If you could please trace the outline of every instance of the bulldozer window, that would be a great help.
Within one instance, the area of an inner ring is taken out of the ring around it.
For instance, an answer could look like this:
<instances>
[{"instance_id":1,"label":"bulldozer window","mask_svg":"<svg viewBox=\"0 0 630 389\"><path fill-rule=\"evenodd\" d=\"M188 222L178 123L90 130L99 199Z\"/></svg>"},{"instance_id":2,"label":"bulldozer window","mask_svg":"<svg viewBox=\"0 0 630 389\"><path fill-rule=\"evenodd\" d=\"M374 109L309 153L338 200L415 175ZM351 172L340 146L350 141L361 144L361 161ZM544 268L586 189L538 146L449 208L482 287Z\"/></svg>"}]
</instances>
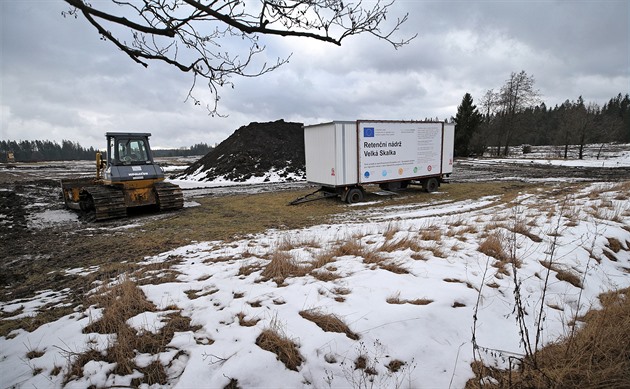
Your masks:
<instances>
[{"instance_id":1,"label":"bulldozer window","mask_svg":"<svg viewBox=\"0 0 630 389\"><path fill-rule=\"evenodd\" d=\"M125 164L129 164L139 162L144 162L148 161L148 155L146 145L144 140L140 139L122 139L118 141L118 156L119 160Z\"/></svg>"}]
</instances>

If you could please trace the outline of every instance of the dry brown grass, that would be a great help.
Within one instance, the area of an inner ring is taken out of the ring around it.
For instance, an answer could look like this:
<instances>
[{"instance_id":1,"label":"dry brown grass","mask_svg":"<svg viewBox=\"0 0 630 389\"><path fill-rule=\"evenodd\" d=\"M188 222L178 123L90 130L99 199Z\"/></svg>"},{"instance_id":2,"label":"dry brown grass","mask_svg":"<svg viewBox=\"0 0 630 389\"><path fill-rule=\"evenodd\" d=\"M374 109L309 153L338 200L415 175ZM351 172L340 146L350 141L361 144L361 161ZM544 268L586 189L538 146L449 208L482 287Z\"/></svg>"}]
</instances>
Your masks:
<instances>
[{"instance_id":1,"label":"dry brown grass","mask_svg":"<svg viewBox=\"0 0 630 389\"><path fill-rule=\"evenodd\" d=\"M607 237L608 242L609 243L605 246L608 247L612 252L617 253L622 250L624 250L624 248L622 244L618 239L610 237Z\"/></svg>"},{"instance_id":2,"label":"dry brown grass","mask_svg":"<svg viewBox=\"0 0 630 389\"><path fill-rule=\"evenodd\" d=\"M331 332L342 333L352 340L357 340L360 338L358 334L354 333L337 315L324 313L317 309L312 309L308 310L303 310L298 313L305 319L314 323L325 332Z\"/></svg>"},{"instance_id":3,"label":"dry brown grass","mask_svg":"<svg viewBox=\"0 0 630 389\"><path fill-rule=\"evenodd\" d=\"M341 297L347 295L351 293L351 290L347 288L340 287L336 287L331 290L331 292L336 295L337 295L337 297L343 298L345 301L345 298Z\"/></svg>"},{"instance_id":4,"label":"dry brown grass","mask_svg":"<svg viewBox=\"0 0 630 389\"><path fill-rule=\"evenodd\" d=\"M366 250L362 255L363 261L364 263L369 264L379 264L386 260L386 259L380 252L376 251L370 251Z\"/></svg>"},{"instance_id":5,"label":"dry brown grass","mask_svg":"<svg viewBox=\"0 0 630 389\"><path fill-rule=\"evenodd\" d=\"M459 279L453 278L446 278L442 280L448 283L460 283L465 285L470 289L477 289L468 281L464 281Z\"/></svg>"},{"instance_id":6,"label":"dry brown grass","mask_svg":"<svg viewBox=\"0 0 630 389\"><path fill-rule=\"evenodd\" d=\"M402 304L423 305L427 305L433 302L434 300L424 298L412 299L414 300L402 299L400 297L400 292L399 292L394 295L387 298L386 302L390 304Z\"/></svg>"},{"instance_id":7,"label":"dry brown grass","mask_svg":"<svg viewBox=\"0 0 630 389\"><path fill-rule=\"evenodd\" d=\"M458 234L465 234L469 233L470 234L474 234L478 233L478 230L476 226L472 225L467 225L460 228L457 231Z\"/></svg>"},{"instance_id":8,"label":"dry brown grass","mask_svg":"<svg viewBox=\"0 0 630 389\"><path fill-rule=\"evenodd\" d=\"M437 242L441 241L442 237L442 231L438 228L440 227L430 227L432 228L423 229L420 233L420 238L421 240L430 241L437 241Z\"/></svg>"},{"instance_id":9,"label":"dry brown grass","mask_svg":"<svg viewBox=\"0 0 630 389\"><path fill-rule=\"evenodd\" d=\"M509 257L507 253L504 248L506 243L503 234L495 231L487 236L480 244L478 250L483 253L500 261L506 261Z\"/></svg>"},{"instance_id":10,"label":"dry brown grass","mask_svg":"<svg viewBox=\"0 0 630 389\"><path fill-rule=\"evenodd\" d=\"M140 288L133 282L129 280L125 280L111 287L104 287L88 299L88 304L98 306L104 308L103 316L99 319L91 323L83 329L84 333L94 332L104 334L115 333L118 328L125 323L126 320L141 313L148 311L157 311L155 305L148 301Z\"/></svg>"},{"instance_id":11,"label":"dry brown grass","mask_svg":"<svg viewBox=\"0 0 630 389\"><path fill-rule=\"evenodd\" d=\"M409 274L409 270L402 266L403 265L399 262L382 262L378 265L381 269L389 271L396 274Z\"/></svg>"},{"instance_id":12,"label":"dry brown grass","mask_svg":"<svg viewBox=\"0 0 630 389\"><path fill-rule=\"evenodd\" d=\"M211 295L219 291L217 290L219 289L206 289L208 290L200 289L190 289L192 290L188 290L184 291L188 298L192 300L195 299L206 296Z\"/></svg>"},{"instance_id":13,"label":"dry brown grass","mask_svg":"<svg viewBox=\"0 0 630 389\"><path fill-rule=\"evenodd\" d=\"M606 249L603 249L603 255L613 262L617 262L618 260L618 259L614 253Z\"/></svg>"},{"instance_id":14,"label":"dry brown grass","mask_svg":"<svg viewBox=\"0 0 630 389\"><path fill-rule=\"evenodd\" d=\"M298 368L304 360L299 351L296 343L285 335L280 333L277 327L272 322L272 328L268 328L262 331L260 335L257 338L255 344L264 350L274 353L277 357L286 367L286 368L294 371L298 371Z\"/></svg>"},{"instance_id":15,"label":"dry brown grass","mask_svg":"<svg viewBox=\"0 0 630 389\"><path fill-rule=\"evenodd\" d=\"M273 280L278 285L282 285L287 277L297 277L307 275L310 269L307 267L297 264L296 262L290 254L283 251L277 251L277 250L272 253L270 261L265 267L261 273L262 280Z\"/></svg>"},{"instance_id":16,"label":"dry brown grass","mask_svg":"<svg viewBox=\"0 0 630 389\"><path fill-rule=\"evenodd\" d=\"M243 264L239 269L238 275L244 277L248 276L263 269L263 265L259 263L250 263L248 264Z\"/></svg>"},{"instance_id":17,"label":"dry brown grass","mask_svg":"<svg viewBox=\"0 0 630 389\"><path fill-rule=\"evenodd\" d=\"M401 251L409 249L413 251L417 251L422 250L416 239L410 236L406 236L395 240L386 240L377 250L387 252Z\"/></svg>"},{"instance_id":18,"label":"dry brown grass","mask_svg":"<svg viewBox=\"0 0 630 389\"><path fill-rule=\"evenodd\" d=\"M511 226L510 230L515 233L520 234L527 237L533 241L534 242L538 243L542 242L542 238L541 238L532 232L530 228L530 225L521 220L515 223Z\"/></svg>"},{"instance_id":19,"label":"dry brown grass","mask_svg":"<svg viewBox=\"0 0 630 389\"><path fill-rule=\"evenodd\" d=\"M391 240L400 230L399 224L395 223L389 223L386 228L387 229L383 232L383 236L387 242L388 241Z\"/></svg>"},{"instance_id":20,"label":"dry brown grass","mask_svg":"<svg viewBox=\"0 0 630 389\"><path fill-rule=\"evenodd\" d=\"M431 243L433 244L427 245L423 245L420 249L425 250L431 252L435 257L440 258L447 258L446 254L442 248L438 243L434 242Z\"/></svg>"},{"instance_id":21,"label":"dry brown grass","mask_svg":"<svg viewBox=\"0 0 630 389\"><path fill-rule=\"evenodd\" d=\"M156 354L164 352L176 332L197 331L201 326L191 326L190 318L184 317L178 312L170 312L164 316L165 323L156 333L145 331L139 333L127 324L128 319L146 311L156 311L156 307L146 299L143 293L133 281L125 280L115 285L102 288L95 294L89 298L88 303L103 308L103 314L101 318L92 322L83 329L84 333L96 332L103 334L115 334L104 353L89 349L85 352L77 354L67 352L74 357L69 359L69 366L64 380L64 384L83 376L83 366L88 362L93 360L116 364L112 374L127 375L137 371L144 373L142 377L136 380L136 386L143 384L166 384L167 375L164 366L158 362L140 369L136 364L135 359L138 354Z\"/></svg>"},{"instance_id":22,"label":"dry brown grass","mask_svg":"<svg viewBox=\"0 0 630 389\"><path fill-rule=\"evenodd\" d=\"M333 247L328 249L320 252L315 255L313 260L311 264L315 269L320 268L328 264L336 261L335 250Z\"/></svg>"},{"instance_id":23,"label":"dry brown grass","mask_svg":"<svg viewBox=\"0 0 630 389\"><path fill-rule=\"evenodd\" d=\"M403 361L396 359L392 360L386 365L386 367L391 373L395 373L399 371L406 363Z\"/></svg>"},{"instance_id":24,"label":"dry brown grass","mask_svg":"<svg viewBox=\"0 0 630 389\"><path fill-rule=\"evenodd\" d=\"M346 239L348 240L337 241L335 245L331 250L331 254L336 258L344 256L354 256L361 257L365 254L366 250L365 246L358 240L350 239Z\"/></svg>"},{"instance_id":25,"label":"dry brown grass","mask_svg":"<svg viewBox=\"0 0 630 389\"><path fill-rule=\"evenodd\" d=\"M29 359L33 359L38 358L44 355L45 353L46 352L42 350L32 349L27 352L25 356Z\"/></svg>"},{"instance_id":26,"label":"dry brown grass","mask_svg":"<svg viewBox=\"0 0 630 389\"><path fill-rule=\"evenodd\" d=\"M239 324L240 326L251 327L256 325L261 319L257 318L253 318L247 319L247 315L243 312L239 312L236 316L238 318Z\"/></svg>"},{"instance_id":27,"label":"dry brown grass","mask_svg":"<svg viewBox=\"0 0 630 389\"><path fill-rule=\"evenodd\" d=\"M559 264L551 263L548 261L539 261L543 266L549 270L556 272L556 279L567 282L574 286L579 288L583 288L582 281L581 277L573 271L562 267Z\"/></svg>"},{"instance_id":28,"label":"dry brown grass","mask_svg":"<svg viewBox=\"0 0 630 389\"><path fill-rule=\"evenodd\" d=\"M478 362L471 364L476 377L466 383L466 389L487 388L531 388L535 389L552 388L630 388L630 303L630 288L616 292L606 293L600 296L603 309L589 311L582 320L584 325L574 333L538 351L535 356L536 364L529 360L523 360L519 367L509 370L502 370L486 366ZM486 380L484 385L479 385L482 377L492 377L496 383Z\"/></svg>"},{"instance_id":29,"label":"dry brown grass","mask_svg":"<svg viewBox=\"0 0 630 389\"><path fill-rule=\"evenodd\" d=\"M415 252L417 253L413 253L409 256L414 260L418 260L427 261L428 259L425 255L419 252Z\"/></svg>"},{"instance_id":30,"label":"dry brown grass","mask_svg":"<svg viewBox=\"0 0 630 389\"><path fill-rule=\"evenodd\" d=\"M326 282L333 281L342 278L342 275L339 274L334 272L322 269L315 269L309 273L315 278L321 281Z\"/></svg>"}]
</instances>

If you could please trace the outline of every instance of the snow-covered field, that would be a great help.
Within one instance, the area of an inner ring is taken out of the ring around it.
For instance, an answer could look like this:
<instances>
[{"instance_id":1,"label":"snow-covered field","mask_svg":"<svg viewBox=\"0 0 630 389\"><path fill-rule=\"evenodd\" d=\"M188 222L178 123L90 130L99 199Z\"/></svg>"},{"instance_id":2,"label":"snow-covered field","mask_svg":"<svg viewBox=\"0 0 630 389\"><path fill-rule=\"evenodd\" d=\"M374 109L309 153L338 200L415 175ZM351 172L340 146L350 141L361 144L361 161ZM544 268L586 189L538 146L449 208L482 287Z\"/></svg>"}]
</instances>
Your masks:
<instances>
[{"instance_id":1,"label":"snow-covered field","mask_svg":"<svg viewBox=\"0 0 630 389\"><path fill-rule=\"evenodd\" d=\"M145 259L148 265L179 258L177 282L141 286L143 292L160 310L140 314L127 322L139 332L160 330L169 312L178 311L200 329L175 334L166 351L157 355L137 354L135 363L141 367L159 359L167 369L170 387L224 387L234 378L240 387L290 388L365 387L373 377L376 387L461 388L472 375L472 330L475 325L478 344L490 354L521 353L519 333L514 316L514 269L511 264L480 252L480 245L491 237L499 239L507 252L513 244L520 267L516 268L532 333L539 308L544 310L544 340L550 341L567 332L566 323L598 304L598 293L630 286L630 204L626 187L619 184L581 185L575 192L542 190L522 194L509 204L492 197L476 202L445 203L438 193L429 207L395 206L370 215L358 207L337 223L287 231L272 230L232 242L200 242ZM116 336L81 332L88 324L98 320L103 310L92 305L28 333L19 329L0 339L0 362L3 387L60 387L68 359L89 349L105 350ZM261 273L276 253L284 252L296 263L306 265L350 242L357 245L345 255L339 254L316 270L278 282L263 279ZM114 364L97 361L84 365L82 376L71 380L65 387L127 387L138 374L114 375ZM296 371L290 370L271 353L254 344L259 333L270 327L294 341L303 360ZM334 315L346 323L359 339L352 339L344 333L326 332L299 314L308 310ZM3 314L21 309L24 316L72 291L44 292L31 300L2 303ZM542 262L553 262L545 301L540 298L547 271ZM373 376L354 366L361 355L377 374ZM559 273L571 273L584 287L556 278ZM404 362L396 373L385 368L394 360ZM238 316L257 322L252 326L241 325ZM613 242L621 242L621 250L612 253ZM331 279L315 276L320 272L332 274ZM87 272L91 269L68 269L74 273ZM477 324L472 316L478 303Z\"/></svg>"},{"instance_id":2,"label":"snow-covered field","mask_svg":"<svg viewBox=\"0 0 630 389\"><path fill-rule=\"evenodd\" d=\"M538 325L538 313L542 311L543 342L550 342L567 333L567 322L599 305L597 297L600 293L630 286L630 189L626 183L574 184L570 187L550 184L506 202L496 196L450 203L434 192L431 204L370 208L368 204L348 206L348 212L329 223L298 230L270 230L235 241L199 242L144 259L147 266L175 261L176 281L141 285L142 292L159 309L138 314L126 322L139 334L160 331L174 311L190 319L194 330L177 332L165 351L155 354L137 352L134 363L141 368L159 360L168 374L168 384L153 387L222 388L235 380L240 388L286 388L371 387L388 388L461 388L472 375L472 330L487 362L502 365L503 357L523 353L514 311L515 278L519 283L531 335ZM19 329L0 339L0 387L129 387L142 373L116 374L116 364L94 359L64 384L71 362L89 350L103 351L117 341L116 335L83 331L102 317L103 309L94 305L78 307L75 312L29 332ZM2 320L15 320L62 303L72 289L57 291L43 290L34 298L0 303ZM274 354L259 347L255 339L268 328L294 341L302 359L296 370L289 370ZM351 334L325 331L299 313L306 312L333 315L350 327ZM306 271L277 280L264 278L263 272L279 257ZM56 212L31 219L35 226L65 217ZM619 166L630 166L630 153L610 159ZM498 242L506 253L484 250L484 243ZM88 274L96 269L73 268L67 274ZM541 297L548 271L549 276L545 300ZM356 368L359 360L365 361L366 368ZM95 294L103 285L93 284ZM485 163L504 163L496 159Z\"/></svg>"}]
</instances>

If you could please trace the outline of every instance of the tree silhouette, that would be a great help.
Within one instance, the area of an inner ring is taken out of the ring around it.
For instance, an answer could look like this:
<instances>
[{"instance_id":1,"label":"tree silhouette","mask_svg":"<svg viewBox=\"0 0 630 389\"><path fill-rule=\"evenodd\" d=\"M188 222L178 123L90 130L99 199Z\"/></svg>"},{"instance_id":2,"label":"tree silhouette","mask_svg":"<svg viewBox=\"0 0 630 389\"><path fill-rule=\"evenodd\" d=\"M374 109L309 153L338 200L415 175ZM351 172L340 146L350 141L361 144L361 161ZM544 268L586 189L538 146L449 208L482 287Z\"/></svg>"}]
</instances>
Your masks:
<instances>
[{"instance_id":1,"label":"tree silhouette","mask_svg":"<svg viewBox=\"0 0 630 389\"><path fill-rule=\"evenodd\" d=\"M482 115L478 112L477 108L473 103L473 97L468 93L466 93L463 98L455 117L455 156L466 156L470 155L470 143L471 139L477 130L482 121Z\"/></svg>"}]
</instances>

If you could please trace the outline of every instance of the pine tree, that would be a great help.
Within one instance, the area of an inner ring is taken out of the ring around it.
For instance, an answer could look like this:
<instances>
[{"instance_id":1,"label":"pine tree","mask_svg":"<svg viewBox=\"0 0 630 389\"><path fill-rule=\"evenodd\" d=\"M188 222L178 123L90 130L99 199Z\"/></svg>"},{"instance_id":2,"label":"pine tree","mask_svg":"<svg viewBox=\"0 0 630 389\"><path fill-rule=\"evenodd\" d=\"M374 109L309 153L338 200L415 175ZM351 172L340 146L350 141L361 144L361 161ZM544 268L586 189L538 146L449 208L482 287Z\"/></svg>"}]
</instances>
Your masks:
<instances>
[{"instance_id":1,"label":"pine tree","mask_svg":"<svg viewBox=\"0 0 630 389\"><path fill-rule=\"evenodd\" d=\"M478 112L477 108L473 103L473 97L468 93L466 93L463 98L455 117L455 156L468 156L470 153L470 140L479 127L482 121L482 115Z\"/></svg>"}]
</instances>

